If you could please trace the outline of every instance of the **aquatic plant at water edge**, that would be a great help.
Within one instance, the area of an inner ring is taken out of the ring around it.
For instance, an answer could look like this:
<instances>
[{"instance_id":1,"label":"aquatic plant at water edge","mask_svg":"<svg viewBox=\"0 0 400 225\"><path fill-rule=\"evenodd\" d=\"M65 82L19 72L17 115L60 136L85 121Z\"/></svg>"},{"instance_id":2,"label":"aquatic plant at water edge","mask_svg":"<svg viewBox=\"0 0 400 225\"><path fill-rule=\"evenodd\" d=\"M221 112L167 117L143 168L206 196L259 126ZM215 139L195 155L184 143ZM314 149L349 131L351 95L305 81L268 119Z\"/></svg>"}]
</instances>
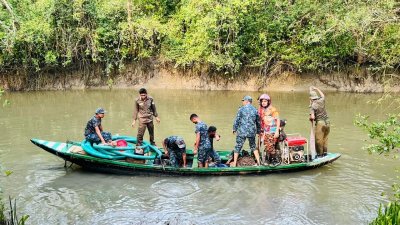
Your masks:
<instances>
[{"instance_id":1,"label":"aquatic plant at water edge","mask_svg":"<svg viewBox=\"0 0 400 225\"><path fill-rule=\"evenodd\" d=\"M20 218L19 219L17 215L16 204L16 200L12 201L11 197L9 197L9 207L10 209L8 213L8 217L6 214L6 209L3 202L2 202L0 197L0 225L24 225L26 221L27 221L29 217L28 215L24 215Z\"/></svg>"},{"instance_id":2,"label":"aquatic plant at water edge","mask_svg":"<svg viewBox=\"0 0 400 225\"><path fill-rule=\"evenodd\" d=\"M370 144L364 147L371 153L380 153L378 154L386 153L390 153L399 150L400 146L400 122L399 120L400 114L396 115L389 115L386 120L378 122L369 122L369 116L358 115L355 121L355 125L362 128L367 132L370 139L376 141L377 143Z\"/></svg>"},{"instance_id":3,"label":"aquatic plant at water edge","mask_svg":"<svg viewBox=\"0 0 400 225\"><path fill-rule=\"evenodd\" d=\"M369 224L372 225L400 225L400 187L398 184L394 184L392 187L394 194L393 193L393 198L389 203L385 204L381 203L379 208L377 217Z\"/></svg>"},{"instance_id":4,"label":"aquatic plant at water edge","mask_svg":"<svg viewBox=\"0 0 400 225\"><path fill-rule=\"evenodd\" d=\"M6 100L3 101L3 107L9 105L10 103L10 101L6 99ZM3 92L4 94L4 90L0 88L0 101L1 103Z\"/></svg>"},{"instance_id":5,"label":"aquatic plant at water edge","mask_svg":"<svg viewBox=\"0 0 400 225\"><path fill-rule=\"evenodd\" d=\"M11 197L9 195L9 211L5 206L2 197L1 188L0 190L0 225L24 225L27 220L28 220L29 216L30 215L24 215L20 218L19 219L17 213L16 200L12 201ZM4 173L7 177L11 175L13 171L7 170L5 170Z\"/></svg>"}]
</instances>

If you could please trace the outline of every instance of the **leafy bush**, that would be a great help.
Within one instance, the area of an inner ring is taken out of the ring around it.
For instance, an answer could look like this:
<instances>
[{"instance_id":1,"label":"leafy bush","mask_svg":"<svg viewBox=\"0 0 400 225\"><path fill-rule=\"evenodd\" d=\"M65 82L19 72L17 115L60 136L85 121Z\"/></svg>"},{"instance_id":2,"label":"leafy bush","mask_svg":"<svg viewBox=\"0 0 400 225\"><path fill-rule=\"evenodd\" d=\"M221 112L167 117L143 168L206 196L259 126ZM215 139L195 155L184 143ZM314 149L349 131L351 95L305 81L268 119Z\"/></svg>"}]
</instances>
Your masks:
<instances>
[{"instance_id":1,"label":"leafy bush","mask_svg":"<svg viewBox=\"0 0 400 225\"><path fill-rule=\"evenodd\" d=\"M398 115L389 115L387 119L383 121L379 122L372 122L372 123L368 121L369 116L364 116L358 115L355 121L355 125L356 125L362 128L367 132L370 139L375 140L379 144L370 144L365 147L371 153L378 153L380 154L385 153L389 153L400 148L400 122L399 120L400 114Z\"/></svg>"},{"instance_id":2,"label":"leafy bush","mask_svg":"<svg viewBox=\"0 0 400 225\"><path fill-rule=\"evenodd\" d=\"M277 64L299 71L339 70L345 67L366 65L375 70L397 70L400 60L400 29L398 5L395 0L366 1L362 0L348 1L337 0L327 1L300 0L296 1L236 0L147 0L140 1L124 0L81 0L77 1L59 0L1 0L4 7L0 7L0 71L11 71L21 69L31 72L56 68L67 68L81 66L89 66L95 63L103 65L107 73L114 68L122 68L126 62L157 58L163 62L173 63L180 68L206 68L231 74L236 73L247 66L265 67L268 72Z\"/></svg>"}]
</instances>

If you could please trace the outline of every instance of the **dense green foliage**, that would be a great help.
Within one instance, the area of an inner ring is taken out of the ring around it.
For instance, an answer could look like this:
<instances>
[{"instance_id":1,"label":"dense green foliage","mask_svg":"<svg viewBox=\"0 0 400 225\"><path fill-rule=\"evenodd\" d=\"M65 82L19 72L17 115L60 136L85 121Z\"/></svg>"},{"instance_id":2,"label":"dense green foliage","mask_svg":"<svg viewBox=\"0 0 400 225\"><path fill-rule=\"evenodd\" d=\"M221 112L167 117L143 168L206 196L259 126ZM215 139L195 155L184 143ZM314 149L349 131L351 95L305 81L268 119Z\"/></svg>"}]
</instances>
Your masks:
<instances>
[{"instance_id":1,"label":"dense green foliage","mask_svg":"<svg viewBox=\"0 0 400 225\"><path fill-rule=\"evenodd\" d=\"M292 1L261 0L105 0L1 0L0 17L0 71L12 71L22 69L32 72L57 68L66 68L102 64L107 72L114 68L122 68L128 62L149 59L155 59L172 64L180 68L201 68L233 74L245 67L261 67L267 72L272 70L278 65L288 70L300 71L339 70L350 65L365 66L378 70L395 69L400 65L400 42L399 7L394 0L356 0L352 1L338 0L320 1L304 0Z\"/></svg>"}]
</instances>

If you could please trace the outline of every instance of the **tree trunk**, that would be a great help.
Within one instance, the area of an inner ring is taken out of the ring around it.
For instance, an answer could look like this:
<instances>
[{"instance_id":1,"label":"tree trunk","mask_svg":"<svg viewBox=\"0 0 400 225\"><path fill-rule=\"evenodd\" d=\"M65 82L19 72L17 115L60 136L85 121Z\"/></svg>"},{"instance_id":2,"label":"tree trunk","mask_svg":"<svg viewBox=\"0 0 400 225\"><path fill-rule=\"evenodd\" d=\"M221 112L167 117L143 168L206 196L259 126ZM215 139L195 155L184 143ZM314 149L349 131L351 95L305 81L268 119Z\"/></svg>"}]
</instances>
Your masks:
<instances>
[{"instance_id":1,"label":"tree trunk","mask_svg":"<svg viewBox=\"0 0 400 225\"><path fill-rule=\"evenodd\" d=\"M11 17L12 21L12 29L15 35L16 31L16 26L17 22L16 22L14 14L10 4L5 0L0 0L2 4L6 9L9 13Z\"/></svg>"},{"instance_id":2,"label":"tree trunk","mask_svg":"<svg viewBox=\"0 0 400 225\"><path fill-rule=\"evenodd\" d=\"M131 1L132 0L127 0L127 18L128 26L130 29L131 25L132 9Z\"/></svg>"}]
</instances>

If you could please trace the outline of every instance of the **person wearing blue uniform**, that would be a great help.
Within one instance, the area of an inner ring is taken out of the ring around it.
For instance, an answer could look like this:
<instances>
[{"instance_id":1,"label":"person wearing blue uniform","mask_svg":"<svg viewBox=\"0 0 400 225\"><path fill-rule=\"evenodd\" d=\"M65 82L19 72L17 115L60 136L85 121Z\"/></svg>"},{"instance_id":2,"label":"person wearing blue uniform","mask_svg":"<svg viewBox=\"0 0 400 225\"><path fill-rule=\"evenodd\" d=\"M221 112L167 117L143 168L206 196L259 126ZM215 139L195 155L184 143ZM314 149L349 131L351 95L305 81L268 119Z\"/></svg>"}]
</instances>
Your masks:
<instances>
[{"instance_id":1,"label":"person wearing blue uniform","mask_svg":"<svg viewBox=\"0 0 400 225\"><path fill-rule=\"evenodd\" d=\"M209 136L208 135L208 128L206 124L200 120L200 119L196 114L192 114L190 117L191 123L192 121L195 125L196 123L195 129L196 139L194 148L193 153L196 154L198 153L198 167L208 167L208 158L211 157L212 152L212 148Z\"/></svg>"},{"instance_id":2,"label":"person wearing blue uniform","mask_svg":"<svg viewBox=\"0 0 400 225\"><path fill-rule=\"evenodd\" d=\"M243 106L239 108L238 112L234 121L233 128L233 134L236 134L236 145L234 151L234 161L232 166L237 166L237 160L246 139L249 141L250 149L254 154L258 165L260 165L260 158L258 150L256 148L256 135L261 133L261 127L260 118L257 110L252 104L252 98L249 96L245 96L242 100Z\"/></svg>"},{"instance_id":3,"label":"person wearing blue uniform","mask_svg":"<svg viewBox=\"0 0 400 225\"><path fill-rule=\"evenodd\" d=\"M103 108L100 108L96 109L95 114L87 123L84 133L85 139L92 143L98 143L114 145L116 144L112 141L112 137L110 132L107 132L103 131L103 128L101 122L106 112Z\"/></svg>"},{"instance_id":4,"label":"person wearing blue uniform","mask_svg":"<svg viewBox=\"0 0 400 225\"><path fill-rule=\"evenodd\" d=\"M165 154L169 156L169 158L171 166L178 167L182 166L186 168L186 145L182 137L176 136L171 136L164 139L163 144Z\"/></svg>"}]
</instances>

